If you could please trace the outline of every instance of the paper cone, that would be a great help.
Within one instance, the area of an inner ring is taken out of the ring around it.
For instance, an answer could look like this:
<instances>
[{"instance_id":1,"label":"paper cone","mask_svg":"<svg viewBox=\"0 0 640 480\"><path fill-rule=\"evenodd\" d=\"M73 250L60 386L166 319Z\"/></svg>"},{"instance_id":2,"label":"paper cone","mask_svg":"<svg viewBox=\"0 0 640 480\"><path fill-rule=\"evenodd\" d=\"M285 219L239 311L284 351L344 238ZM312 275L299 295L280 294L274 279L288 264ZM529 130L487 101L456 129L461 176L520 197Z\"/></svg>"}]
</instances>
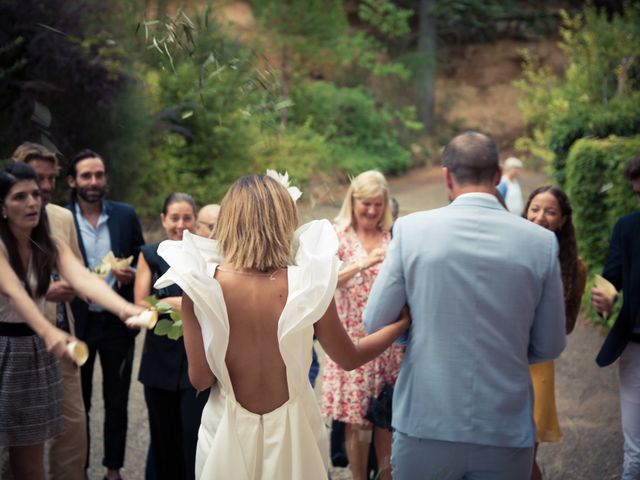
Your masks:
<instances>
[{"instance_id":1,"label":"paper cone","mask_svg":"<svg viewBox=\"0 0 640 480\"><path fill-rule=\"evenodd\" d=\"M610 299L613 300L617 295L617 291L613 284L606 279L600 275L595 275L595 287L599 290Z\"/></svg>"},{"instance_id":2,"label":"paper cone","mask_svg":"<svg viewBox=\"0 0 640 480\"><path fill-rule=\"evenodd\" d=\"M154 328L158 320L158 314L157 310L148 309L138 315L128 318L125 323L129 326L134 327L141 328L150 329Z\"/></svg>"},{"instance_id":3,"label":"paper cone","mask_svg":"<svg viewBox=\"0 0 640 480\"><path fill-rule=\"evenodd\" d=\"M87 360L89 355L89 350L87 344L84 342L79 340L77 341L73 341L67 344L67 350L69 354L78 366L82 366Z\"/></svg>"},{"instance_id":4,"label":"paper cone","mask_svg":"<svg viewBox=\"0 0 640 480\"><path fill-rule=\"evenodd\" d=\"M595 275L595 285L596 289L603 293L612 303L616 297L618 292L612 283L600 275ZM606 320L609 314L605 312L601 316Z\"/></svg>"}]
</instances>

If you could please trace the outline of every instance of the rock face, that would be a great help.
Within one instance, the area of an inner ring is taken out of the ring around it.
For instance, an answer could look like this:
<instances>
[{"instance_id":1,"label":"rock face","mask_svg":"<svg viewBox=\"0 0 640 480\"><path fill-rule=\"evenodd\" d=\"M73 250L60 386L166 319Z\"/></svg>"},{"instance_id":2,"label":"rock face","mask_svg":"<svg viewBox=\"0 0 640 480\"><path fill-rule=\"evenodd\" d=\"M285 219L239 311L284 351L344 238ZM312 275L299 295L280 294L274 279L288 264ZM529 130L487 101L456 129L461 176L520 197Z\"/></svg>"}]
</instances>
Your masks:
<instances>
[{"instance_id":1,"label":"rock face","mask_svg":"<svg viewBox=\"0 0 640 480\"><path fill-rule=\"evenodd\" d=\"M233 33L237 35L242 39L249 38L251 33L255 30L255 19L251 8L249 4L244 2L231 2L214 11L219 21L223 24L227 24Z\"/></svg>"},{"instance_id":2,"label":"rock face","mask_svg":"<svg viewBox=\"0 0 640 480\"><path fill-rule=\"evenodd\" d=\"M438 78L436 89L436 95L439 114L452 124L458 124L465 128L478 128L494 137L505 152L512 148L513 142L524 133L525 125L518 104L520 94L513 81L522 79L522 66L525 50L536 61L548 67L556 74L561 74L566 67L566 58L558 46L556 39L526 40L505 39L483 44L470 44L450 49L447 56L446 65L442 65Z\"/></svg>"}]
</instances>

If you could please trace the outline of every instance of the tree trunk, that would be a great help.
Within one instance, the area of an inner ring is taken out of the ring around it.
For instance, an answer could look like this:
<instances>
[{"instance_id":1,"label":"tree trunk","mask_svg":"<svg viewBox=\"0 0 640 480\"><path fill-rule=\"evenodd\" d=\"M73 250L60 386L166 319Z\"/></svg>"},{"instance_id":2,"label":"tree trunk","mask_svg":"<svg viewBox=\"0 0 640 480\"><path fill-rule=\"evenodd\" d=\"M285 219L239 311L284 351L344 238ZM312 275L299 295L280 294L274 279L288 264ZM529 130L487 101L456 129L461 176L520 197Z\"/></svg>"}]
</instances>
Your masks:
<instances>
[{"instance_id":1,"label":"tree trunk","mask_svg":"<svg viewBox=\"0 0 640 480\"><path fill-rule=\"evenodd\" d=\"M281 60L280 65L282 88L282 92L283 100L289 99L289 87L288 64L287 47L283 45L281 52ZM280 130L283 131L286 129L288 110L287 106L280 109Z\"/></svg>"},{"instance_id":2,"label":"tree trunk","mask_svg":"<svg viewBox=\"0 0 640 480\"><path fill-rule=\"evenodd\" d=\"M435 90L435 84L437 67L436 58L436 20L434 12L437 0L420 0L419 12L418 65L416 78L417 106L418 118L423 123L425 133L430 134L434 132Z\"/></svg>"}]
</instances>

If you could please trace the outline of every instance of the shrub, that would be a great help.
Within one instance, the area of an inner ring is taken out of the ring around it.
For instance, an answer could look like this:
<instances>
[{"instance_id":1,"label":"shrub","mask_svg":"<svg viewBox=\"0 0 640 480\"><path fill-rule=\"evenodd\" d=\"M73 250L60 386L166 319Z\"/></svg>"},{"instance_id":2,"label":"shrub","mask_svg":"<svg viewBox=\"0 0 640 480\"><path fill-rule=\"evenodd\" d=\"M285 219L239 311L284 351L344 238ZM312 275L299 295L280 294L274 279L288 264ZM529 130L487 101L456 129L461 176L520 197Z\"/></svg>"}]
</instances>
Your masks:
<instances>
[{"instance_id":1,"label":"shrub","mask_svg":"<svg viewBox=\"0 0 640 480\"><path fill-rule=\"evenodd\" d=\"M290 112L290 120L295 124L306 124L326 138L326 142L330 145L330 153L323 165L326 170L337 169L348 174L357 174L364 170L375 168L387 173L399 173L410 165L409 151L400 144L398 138L404 122L384 107L377 107L371 93L364 88L339 87L331 83L318 81L302 84L292 91L292 98L294 105Z\"/></svg>"},{"instance_id":2,"label":"shrub","mask_svg":"<svg viewBox=\"0 0 640 480\"><path fill-rule=\"evenodd\" d=\"M566 164L566 189L573 206L573 217L580 254L587 264L588 270L594 273L600 273L605 262L611 233L614 225L618 218L638 208L636 199L629 182L623 178L622 171L626 162L640 151L640 136L629 138L621 138L612 136L606 139L581 139L574 143L569 152ZM615 309L606 321L590 308L590 297L588 293L593 285L593 280L589 279L583 301L583 310L594 323L603 324L610 329L615 320L622 302L618 301Z\"/></svg>"},{"instance_id":3,"label":"shrub","mask_svg":"<svg viewBox=\"0 0 640 480\"><path fill-rule=\"evenodd\" d=\"M578 105L567 112L562 116L554 120L549 127L549 147L555 154L552 166L553 174L556 180L562 186L565 182L565 164L569 150L576 140L585 137L606 138L611 135L628 136L640 133L640 91L629 97L618 97L607 104L587 105Z\"/></svg>"},{"instance_id":4,"label":"shrub","mask_svg":"<svg viewBox=\"0 0 640 480\"><path fill-rule=\"evenodd\" d=\"M563 24L560 30L562 41L560 46L566 53L569 63L563 78L557 78L549 67L541 66L529 55L525 54L524 79L515 83L523 94L518 103L531 128L529 135L518 140L516 144L519 149L527 149L534 157L534 164L541 160L550 167L552 175L563 185L565 180L564 167L568 151L575 141L586 136L605 138L611 134L629 136L640 132L640 84L637 73L640 65L640 4L627 2L624 9L624 15L616 14L609 16L592 6L588 6L583 12L572 17L563 13Z\"/></svg>"},{"instance_id":5,"label":"shrub","mask_svg":"<svg viewBox=\"0 0 640 480\"><path fill-rule=\"evenodd\" d=\"M573 216L580 253L585 260L590 270L600 270L606 258L610 235L617 218L638 208L636 200L629 182L623 178L622 170L627 161L640 152L640 135L629 138L623 138L612 136L606 139L580 139L571 147L566 164L566 190L571 200L574 211Z\"/></svg>"}]
</instances>

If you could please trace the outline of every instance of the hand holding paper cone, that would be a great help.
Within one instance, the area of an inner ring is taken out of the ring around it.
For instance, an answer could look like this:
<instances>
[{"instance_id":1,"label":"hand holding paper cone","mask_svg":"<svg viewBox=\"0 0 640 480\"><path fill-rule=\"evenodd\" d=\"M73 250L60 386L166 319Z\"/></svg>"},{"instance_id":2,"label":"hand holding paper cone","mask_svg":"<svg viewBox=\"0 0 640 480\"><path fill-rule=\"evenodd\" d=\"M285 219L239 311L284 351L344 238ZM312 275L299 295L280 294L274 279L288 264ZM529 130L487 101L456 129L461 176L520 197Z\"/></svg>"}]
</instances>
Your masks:
<instances>
[{"instance_id":1,"label":"hand holding paper cone","mask_svg":"<svg viewBox=\"0 0 640 480\"><path fill-rule=\"evenodd\" d=\"M125 322L126 325L133 328L138 328L153 329L156 324L158 320L158 311L154 309L148 309L137 315L128 318Z\"/></svg>"},{"instance_id":2,"label":"hand holding paper cone","mask_svg":"<svg viewBox=\"0 0 640 480\"><path fill-rule=\"evenodd\" d=\"M592 290L592 304L598 313L606 320L618 294L617 290L612 283L600 275L595 275L595 286Z\"/></svg>"},{"instance_id":3,"label":"hand holding paper cone","mask_svg":"<svg viewBox=\"0 0 640 480\"><path fill-rule=\"evenodd\" d=\"M132 256L122 259L116 257L112 251L109 251L102 260L100 265L94 268L92 271L102 278L105 278L112 270L116 270L125 267L130 266L133 262L134 257Z\"/></svg>"}]
</instances>

